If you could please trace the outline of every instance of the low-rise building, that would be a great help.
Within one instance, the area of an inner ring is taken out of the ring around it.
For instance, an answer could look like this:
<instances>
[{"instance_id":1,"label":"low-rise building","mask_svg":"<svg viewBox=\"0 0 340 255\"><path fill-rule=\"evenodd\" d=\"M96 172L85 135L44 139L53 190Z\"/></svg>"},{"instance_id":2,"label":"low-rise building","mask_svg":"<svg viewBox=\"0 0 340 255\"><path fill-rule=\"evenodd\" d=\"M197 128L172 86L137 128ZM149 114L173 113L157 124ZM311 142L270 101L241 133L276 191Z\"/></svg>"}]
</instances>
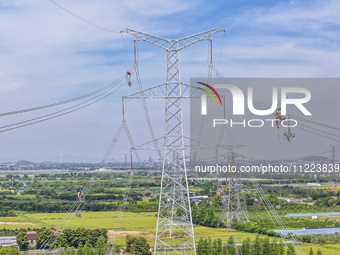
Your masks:
<instances>
[{"instance_id":1,"label":"low-rise building","mask_svg":"<svg viewBox=\"0 0 340 255\"><path fill-rule=\"evenodd\" d=\"M261 205L261 201L260 201L256 199L254 199L253 204L253 206L260 206Z\"/></svg>"},{"instance_id":2,"label":"low-rise building","mask_svg":"<svg viewBox=\"0 0 340 255\"><path fill-rule=\"evenodd\" d=\"M18 248L17 240L16 236L0 236L0 246L4 247L7 246L13 246L17 248Z\"/></svg>"},{"instance_id":3,"label":"low-rise building","mask_svg":"<svg viewBox=\"0 0 340 255\"><path fill-rule=\"evenodd\" d=\"M29 233L28 231L26 235L27 237L29 242L29 246L33 247L36 246L37 232L33 231L29 231Z\"/></svg>"}]
</instances>

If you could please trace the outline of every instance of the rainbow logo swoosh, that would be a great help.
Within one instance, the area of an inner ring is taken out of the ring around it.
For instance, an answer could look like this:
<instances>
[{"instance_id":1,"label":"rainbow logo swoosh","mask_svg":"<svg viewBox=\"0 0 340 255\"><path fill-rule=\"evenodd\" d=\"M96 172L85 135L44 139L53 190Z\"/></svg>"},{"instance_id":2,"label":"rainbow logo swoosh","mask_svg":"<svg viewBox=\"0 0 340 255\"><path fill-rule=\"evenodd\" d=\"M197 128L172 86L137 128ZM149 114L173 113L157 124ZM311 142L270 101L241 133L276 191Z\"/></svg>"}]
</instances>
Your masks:
<instances>
[{"instance_id":1,"label":"rainbow logo swoosh","mask_svg":"<svg viewBox=\"0 0 340 255\"><path fill-rule=\"evenodd\" d=\"M211 86L205 83L201 82L196 82L198 83L205 86L211 90L217 97L218 98L221 105L222 107L222 102L220 96L215 89ZM199 89L207 93L213 100L215 104L216 106L217 104L217 103L214 96L213 95L209 90L199 87L196 87Z\"/></svg>"}]
</instances>

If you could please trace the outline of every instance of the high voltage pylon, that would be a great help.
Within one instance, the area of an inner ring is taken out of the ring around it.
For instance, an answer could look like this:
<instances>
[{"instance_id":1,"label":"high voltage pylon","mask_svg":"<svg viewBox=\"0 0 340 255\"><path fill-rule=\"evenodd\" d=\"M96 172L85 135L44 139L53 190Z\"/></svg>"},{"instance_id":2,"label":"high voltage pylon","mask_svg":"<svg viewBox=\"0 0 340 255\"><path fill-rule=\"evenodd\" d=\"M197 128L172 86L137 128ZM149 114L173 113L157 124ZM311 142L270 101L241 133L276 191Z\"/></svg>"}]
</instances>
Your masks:
<instances>
[{"instance_id":1,"label":"high voltage pylon","mask_svg":"<svg viewBox=\"0 0 340 255\"><path fill-rule=\"evenodd\" d=\"M185 158L185 151L183 127L182 99L189 97L184 95L189 92L189 86L181 82L180 71L180 57L179 52L183 49L200 41L207 40L211 41L212 35L223 30L217 28L176 40L170 39L166 39L129 29L122 31L130 34L134 36L135 46L137 41L145 41L162 49L167 52L167 61L166 82L156 86L133 94L124 98L160 98L165 100L165 128L164 137L162 137L162 172L158 214L155 243L154 250L154 254L196 254L195 242L190 203L187 176L187 170ZM150 144L157 144L158 141L152 141Z\"/></svg>"},{"instance_id":2,"label":"high voltage pylon","mask_svg":"<svg viewBox=\"0 0 340 255\"><path fill-rule=\"evenodd\" d=\"M227 173L226 181L226 185L220 187L220 191L222 195L222 206L223 206L219 224L224 220L226 227L227 231L231 230L234 222L238 222L243 223L249 220L247 211L244 197L242 195L243 188L237 172L231 171ZM227 165L235 168L235 159L238 155L234 153L234 149L239 148L245 145L228 145L227 147L228 151L226 156L227 160Z\"/></svg>"},{"instance_id":3,"label":"high voltage pylon","mask_svg":"<svg viewBox=\"0 0 340 255\"><path fill-rule=\"evenodd\" d=\"M334 167L335 161L335 153L337 145L330 145L332 154L332 164Z\"/></svg>"},{"instance_id":4,"label":"high voltage pylon","mask_svg":"<svg viewBox=\"0 0 340 255\"><path fill-rule=\"evenodd\" d=\"M229 194L227 198L223 200L223 206L224 206L222 214L226 221L226 227L229 231L233 226L234 222L244 223L249 221L248 214L246 207L245 200L242 193L243 189L242 184L239 178L235 177L232 173L231 175L227 180L227 184L226 186L228 190L227 194Z\"/></svg>"}]
</instances>

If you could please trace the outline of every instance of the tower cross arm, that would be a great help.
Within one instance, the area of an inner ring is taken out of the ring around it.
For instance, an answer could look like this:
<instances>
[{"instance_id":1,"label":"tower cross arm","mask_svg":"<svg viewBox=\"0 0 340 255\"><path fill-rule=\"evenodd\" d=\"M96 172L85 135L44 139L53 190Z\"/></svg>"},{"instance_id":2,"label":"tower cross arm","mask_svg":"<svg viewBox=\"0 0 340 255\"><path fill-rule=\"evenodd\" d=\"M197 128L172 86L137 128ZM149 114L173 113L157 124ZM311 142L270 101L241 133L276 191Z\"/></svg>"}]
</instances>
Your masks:
<instances>
[{"instance_id":1,"label":"tower cross arm","mask_svg":"<svg viewBox=\"0 0 340 255\"><path fill-rule=\"evenodd\" d=\"M165 50L169 49L168 48L168 45L171 40L166 39L162 38L152 35L141 32L127 28L127 29L121 31L121 33L127 33L132 35L139 40L148 42L156 46Z\"/></svg>"},{"instance_id":2,"label":"tower cross arm","mask_svg":"<svg viewBox=\"0 0 340 255\"><path fill-rule=\"evenodd\" d=\"M127 33L132 35L139 40L148 42L156 46L165 50L178 50L178 51L191 45L203 40L207 40L210 39L213 34L220 32L225 32L225 30L218 28L211 29L203 32L179 39L175 40L176 39L166 39L145 33L130 29L126 29L121 31L121 33ZM175 44L176 45L178 46L174 48Z\"/></svg>"},{"instance_id":3,"label":"tower cross arm","mask_svg":"<svg viewBox=\"0 0 340 255\"><path fill-rule=\"evenodd\" d=\"M180 50L198 42L203 40L207 40L211 38L212 35L219 32L225 32L225 30L219 28L215 28L203 32L186 37L183 38L178 40L179 46L179 50Z\"/></svg>"}]
</instances>

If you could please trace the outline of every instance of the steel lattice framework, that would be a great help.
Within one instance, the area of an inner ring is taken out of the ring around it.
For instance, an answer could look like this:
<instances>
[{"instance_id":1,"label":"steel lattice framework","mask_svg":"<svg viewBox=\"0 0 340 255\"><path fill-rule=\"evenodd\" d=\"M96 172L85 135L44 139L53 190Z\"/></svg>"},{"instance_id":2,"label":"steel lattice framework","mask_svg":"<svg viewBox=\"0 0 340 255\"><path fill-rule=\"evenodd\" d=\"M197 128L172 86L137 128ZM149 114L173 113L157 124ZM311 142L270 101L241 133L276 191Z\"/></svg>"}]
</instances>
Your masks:
<instances>
[{"instance_id":1,"label":"steel lattice framework","mask_svg":"<svg viewBox=\"0 0 340 255\"><path fill-rule=\"evenodd\" d=\"M245 202L242 196L242 185L239 179L232 174L227 180L227 191L228 197L225 199L223 199L223 210L222 215L226 222L226 227L228 231L233 227L233 223L236 222L244 223L249 221L248 215Z\"/></svg>"},{"instance_id":2,"label":"steel lattice framework","mask_svg":"<svg viewBox=\"0 0 340 255\"><path fill-rule=\"evenodd\" d=\"M230 231L233 227L233 222L239 222L243 223L249 220L245 202L244 198L242 195L243 187L242 189L242 184L238 175L236 172L231 172L227 174L226 185L220 187L222 195L222 199L223 207L220 219L218 225L224 221L226 226L227 231ZM240 148L245 145L227 145L228 150L227 157L227 165L235 166L235 159L239 155L234 153L234 149Z\"/></svg>"},{"instance_id":3,"label":"steel lattice framework","mask_svg":"<svg viewBox=\"0 0 340 255\"><path fill-rule=\"evenodd\" d=\"M167 52L167 72L166 82L151 88L136 93L124 98L134 98L138 97L151 98L161 98L165 100L165 129L162 147L162 169L161 186L155 243L154 254L196 254L195 242L190 203L187 176L187 170L184 153L185 149L184 141L183 126L182 99L190 97L185 95L188 93L188 85L181 83L180 70L180 57L179 52L183 49L200 41L207 40L211 40L212 35L223 30L217 28L176 40L170 39L166 39L129 29L122 31L133 35L135 41L144 41L163 49Z\"/></svg>"}]
</instances>

